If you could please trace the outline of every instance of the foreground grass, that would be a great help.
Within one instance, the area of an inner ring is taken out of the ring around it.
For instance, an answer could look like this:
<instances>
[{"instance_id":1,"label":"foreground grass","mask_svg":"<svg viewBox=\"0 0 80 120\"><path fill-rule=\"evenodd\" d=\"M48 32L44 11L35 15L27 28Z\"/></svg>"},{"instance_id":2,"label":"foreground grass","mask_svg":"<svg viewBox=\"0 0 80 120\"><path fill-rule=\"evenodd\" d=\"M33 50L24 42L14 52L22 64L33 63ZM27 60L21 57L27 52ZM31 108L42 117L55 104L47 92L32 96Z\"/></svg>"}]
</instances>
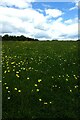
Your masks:
<instances>
[{"instance_id":1,"label":"foreground grass","mask_svg":"<svg viewBox=\"0 0 80 120\"><path fill-rule=\"evenodd\" d=\"M20 42L16 41L18 42L3 42L2 45L3 48L2 53L2 69L3 67L2 74L2 78L3 76L2 82L2 86L3 96L2 94L3 100L3 117L4 119L9 118L28 118L26 119L33 118L31 119L40 118L49 118L47 119L54 118L70 118L79 119L79 99L80 93L78 81L79 80L79 76L78 69L79 69L78 46L77 42Z\"/></svg>"}]
</instances>

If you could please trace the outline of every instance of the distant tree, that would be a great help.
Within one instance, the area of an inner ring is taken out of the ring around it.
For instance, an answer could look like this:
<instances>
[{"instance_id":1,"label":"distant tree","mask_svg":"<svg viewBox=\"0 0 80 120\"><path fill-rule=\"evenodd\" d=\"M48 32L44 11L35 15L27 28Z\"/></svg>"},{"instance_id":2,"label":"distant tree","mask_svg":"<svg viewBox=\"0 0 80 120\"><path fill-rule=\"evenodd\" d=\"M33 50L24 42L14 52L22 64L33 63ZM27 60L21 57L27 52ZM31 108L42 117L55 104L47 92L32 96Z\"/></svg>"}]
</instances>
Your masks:
<instances>
[{"instance_id":1,"label":"distant tree","mask_svg":"<svg viewBox=\"0 0 80 120\"><path fill-rule=\"evenodd\" d=\"M19 36L10 36L6 34L6 36L5 34L2 38L2 41L40 41L37 39L31 38L27 37L27 38L24 36L23 35Z\"/></svg>"},{"instance_id":2,"label":"distant tree","mask_svg":"<svg viewBox=\"0 0 80 120\"><path fill-rule=\"evenodd\" d=\"M0 34L0 42L2 40L2 36Z\"/></svg>"},{"instance_id":3,"label":"distant tree","mask_svg":"<svg viewBox=\"0 0 80 120\"><path fill-rule=\"evenodd\" d=\"M34 41L40 41L38 39L34 39Z\"/></svg>"},{"instance_id":4,"label":"distant tree","mask_svg":"<svg viewBox=\"0 0 80 120\"><path fill-rule=\"evenodd\" d=\"M16 41L16 39L17 41L16 36L13 36L5 35L2 37L2 41Z\"/></svg>"},{"instance_id":5,"label":"distant tree","mask_svg":"<svg viewBox=\"0 0 80 120\"><path fill-rule=\"evenodd\" d=\"M27 40L30 41L36 41L34 40L36 39L32 38L27 37Z\"/></svg>"},{"instance_id":6,"label":"distant tree","mask_svg":"<svg viewBox=\"0 0 80 120\"><path fill-rule=\"evenodd\" d=\"M48 43L50 40L47 40Z\"/></svg>"},{"instance_id":7,"label":"distant tree","mask_svg":"<svg viewBox=\"0 0 80 120\"><path fill-rule=\"evenodd\" d=\"M57 39L53 39L52 41L59 41Z\"/></svg>"},{"instance_id":8,"label":"distant tree","mask_svg":"<svg viewBox=\"0 0 80 120\"><path fill-rule=\"evenodd\" d=\"M76 40L79 41L80 41L80 39Z\"/></svg>"},{"instance_id":9,"label":"distant tree","mask_svg":"<svg viewBox=\"0 0 80 120\"><path fill-rule=\"evenodd\" d=\"M18 37L18 40L21 41L26 41L27 40L25 36L22 35Z\"/></svg>"},{"instance_id":10,"label":"distant tree","mask_svg":"<svg viewBox=\"0 0 80 120\"><path fill-rule=\"evenodd\" d=\"M2 37L2 41L8 41L9 37L7 33L6 35L5 35Z\"/></svg>"}]
</instances>

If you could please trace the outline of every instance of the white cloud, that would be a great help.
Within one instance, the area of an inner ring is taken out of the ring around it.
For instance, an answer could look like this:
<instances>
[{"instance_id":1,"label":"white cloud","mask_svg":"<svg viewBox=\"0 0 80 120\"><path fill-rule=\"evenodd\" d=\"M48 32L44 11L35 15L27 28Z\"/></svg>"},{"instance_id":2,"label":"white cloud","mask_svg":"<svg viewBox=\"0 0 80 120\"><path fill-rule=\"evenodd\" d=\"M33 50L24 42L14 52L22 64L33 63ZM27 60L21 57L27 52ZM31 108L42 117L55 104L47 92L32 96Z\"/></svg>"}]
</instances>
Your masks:
<instances>
[{"instance_id":1,"label":"white cloud","mask_svg":"<svg viewBox=\"0 0 80 120\"><path fill-rule=\"evenodd\" d=\"M41 13L43 13L43 10L39 9L36 10L39 11Z\"/></svg>"},{"instance_id":2,"label":"white cloud","mask_svg":"<svg viewBox=\"0 0 80 120\"><path fill-rule=\"evenodd\" d=\"M37 30L35 34L34 32L34 37L38 37L36 38L43 40L44 39L48 40L46 39L51 39L51 37L48 32L47 30L47 32L38 30L38 32Z\"/></svg>"},{"instance_id":3,"label":"white cloud","mask_svg":"<svg viewBox=\"0 0 80 120\"><path fill-rule=\"evenodd\" d=\"M55 17L53 18L61 16L63 13L61 10L55 9L46 9L45 11L47 16L48 15L50 17Z\"/></svg>"},{"instance_id":4,"label":"white cloud","mask_svg":"<svg viewBox=\"0 0 80 120\"><path fill-rule=\"evenodd\" d=\"M69 24L73 23L72 22L72 19L67 19L69 20L64 21L64 23Z\"/></svg>"},{"instance_id":5,"label":"white cloud","mask_svg":"<svg viewBox=\"0 0 80 120\"><path fill-rule=\"evenodd\" d=\"M29 0L31 1L27 0L18 0L20 1L16 0L0 0L0 5L6 7L7 6L11 6L9 7L14 6L20 8L26 8L31 7L31 6L30 2L35 0Z\"/></svg>"},{"instance_id":6,"label":"white cloud","mask_svg":"<svg viewBox=\"0 0 80 120\"><path fill-rule=\"evenodd\" d=\"M76 6L71 8L68 10L70 11L78 8Z\"/></svg>"},{"instance_id":7,"label":"white cloud","mask_svg":"<svg viewBox=\"0 0 80 120\"><path fill-rule=\"evenodd\" d=\"M77 18L73 19L69 19L65 21L64 20L62 17L63 14L65 14L61 11L57 9L47 9L45 10L46 14L46 16L44 16L42 11L38 10L38 11L32 8L31 3L28 3L31 5L29 6L27 2L26 6L23 4L22 6L18 5L17 0L14 0L14 3L9 2L9 3L5 3L10 5L8 6L13 6L11 5L15 4L15 6L21 8L21 9L14 8L10 7L9 8L5 5L6 6L2 5L0 7L0 29L0 33L3 34L7 33L13 35L20 35L22 34L26 36L27 37L32 37L37 38L41 40L54 39L73 39L74 34L76 37L78 33L78 31ZM27 1L25 0L22 2L25 3ZM4 2L6 1L8 2L8 0L4 0ZM50 18L53 17L53 19ZM56 20L54 19L55 17L56 19ZM21 1L23 0L19 0ZM23 9L24 8L26 9Z\"/></svg>"},{"instance_id":8,"label":"white cloud","mask_svg":"<svg viewBox=\"0 0 80 120\"><path fill-rule=\"evenodd\" d=\"M78 8L80 5L80 4L79 0L73 0L73 3L75 3L75 6L70 8L69 11L71 11L77 9L78 9Z\"/></svg>"},{"instance_id":9,"label":"white cloud","mask_svg":"<svg viewBox=\"0 0 80 120\"><path fill-rule=\"evenodd\" d=\"M78 23L74 23L76 24L72 23L74 24L69 25L66 27L66 31L63 33L67 33L67 35L77 35L78 31Z\"/></svg>"},{"instance_id":10,"label":"white cloud","mask_svg":"<svg viewBox=\"0 0 80 120\"><path fill-rule=\"evenodd\" d=\"M75 34L77 40L78 32L78 24L76 18L72 20L74 21L70 24L66 24L62 22L61 18L58 19L53 22L53 24L51 24L51 29L49 30L53 31L52 34L53 38L60 39L61 38L62 39L61 35L62 37L63 35L63 37L65 40L67 35L67 39L71 39L71 36L73 40L74 38L73 37Z\"/></svg>"},{"instance_id":11,"label":"white cloud","mask_svg":"<svg viewBox=\"0 0 80 120\"><path fill-rule=\"evenodd\" d=\"M69 19L65 21L64 22L64 23L69 24L78 23L78 17L77 17L73 19Z\"/></svg>"}]
</instances>

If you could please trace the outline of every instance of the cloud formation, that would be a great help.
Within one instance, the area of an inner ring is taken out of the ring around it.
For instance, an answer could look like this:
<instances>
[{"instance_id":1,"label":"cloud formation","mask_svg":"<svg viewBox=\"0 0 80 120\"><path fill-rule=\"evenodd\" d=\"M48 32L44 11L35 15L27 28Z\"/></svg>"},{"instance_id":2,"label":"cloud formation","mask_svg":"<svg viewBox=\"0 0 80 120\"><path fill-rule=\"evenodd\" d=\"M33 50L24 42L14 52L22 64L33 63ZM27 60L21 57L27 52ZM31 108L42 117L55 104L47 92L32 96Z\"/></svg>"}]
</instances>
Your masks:
<instances>
[{"instance_id":1,"label":"cloud formation","mask_svg":"<svg viewBox=\"0 0 80 120\"><path fill-rule=\"evenodd\" d=\"M0 2L0 6L7 7L5 6L14 7L12 6L19 8L26 8L31 7L30 1L33 2L35 1L33 0L18 0L20 1L16 0L1 0Z\"/></svg>"},{"instance_id":2,"label":"cloud formation","mask_svg":"<svg viewBox=\"0 0 80 120\"><path fill-rule=\"evenodd\" d=\"M46 15L48 15L50 17L55 17L53 18L61 16L63 13L61 10L55 9L47 9L46 11L45 9Z\"/></svg>"},{"instance_id":3,"label":"cloud formation","mask_svg":"<svg viewBox=\"0 0 80 120\"><path fill-rule=\"evenodd\" d=\"M63 14L67 14L65 12L56 8L56 9L48 8L44 10L45 14L45 16L42 11L43 10L37 9L39 10L33 9L31 2L27 2L26 0L19 0L19 3L18 0L2 0L0 3L0 19L0 34L4 35L4 34L8 33L9 34L16 35L20 35L22 34L26 36L27 37L31 37L38 38L39 40L56 39L71 39L71 38L75 40L76 38L77 40L78 32L78 21L77 23L78 18L77 17L73 19L64 20L63 18ZM75 36L77 37L72 37Z\"/></svg>"}]
</instances>

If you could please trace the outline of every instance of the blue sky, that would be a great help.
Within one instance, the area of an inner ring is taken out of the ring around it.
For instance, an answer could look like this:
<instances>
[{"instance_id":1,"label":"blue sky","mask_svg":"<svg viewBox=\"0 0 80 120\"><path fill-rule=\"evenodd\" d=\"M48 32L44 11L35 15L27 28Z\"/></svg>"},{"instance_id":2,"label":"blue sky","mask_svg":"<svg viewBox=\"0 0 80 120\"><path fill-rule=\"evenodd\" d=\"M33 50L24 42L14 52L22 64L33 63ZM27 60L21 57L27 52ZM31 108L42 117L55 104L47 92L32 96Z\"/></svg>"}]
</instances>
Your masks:
<instances>
[{"instance_id":1,"label":"blue sky","mask_svg":"<svg viewBox=\"0 0 80 120\"><path fill-rule=\"evenodd\" d=\"M68 10L70 8L75 6L75 3L69 2L32 2L32 7L36 9L37 8L45 9L46 8L57 8L61 10L67 9Z\"/></svg>"},{"instance_id":2,"label":"blue sky","mask_svg":"<svg viewBox=\"0 0 80 120\"><path fill-rule=\"evenodd\" d=\"M71 18L72 19L76 17L77 17L78 13L78 12L77 8L73 10L69 11L69 9L75 7L75 3L71 2L33 2L32 4L32 8L36 10L39 9L43 10L43 14L45 15L45 9L49 9L47 8L52 9L58 9L63 11L64 12L66 13L63 15L64 20L70 19Z\"/></svg>"},{"instance_id":3,"label":"blue sky","mask_svg":"<svg viewBox=\"0 0 80 120\"><path fill-rule=\"evenodd\" d=\"M0 17L3 19L0 19L0 34L2 35L6 34L13 35L24 35L27 37L31 37L36 38L40 40L45 40L50 39L50 40L54 39L63 40L74 40L78 39L78 4L75 0L75 2L28 2L25 0L19 0L19 3L18 0L5 0L0 2L0 11L3 11L0 13Z\"/></svg>"}]
</instances>

